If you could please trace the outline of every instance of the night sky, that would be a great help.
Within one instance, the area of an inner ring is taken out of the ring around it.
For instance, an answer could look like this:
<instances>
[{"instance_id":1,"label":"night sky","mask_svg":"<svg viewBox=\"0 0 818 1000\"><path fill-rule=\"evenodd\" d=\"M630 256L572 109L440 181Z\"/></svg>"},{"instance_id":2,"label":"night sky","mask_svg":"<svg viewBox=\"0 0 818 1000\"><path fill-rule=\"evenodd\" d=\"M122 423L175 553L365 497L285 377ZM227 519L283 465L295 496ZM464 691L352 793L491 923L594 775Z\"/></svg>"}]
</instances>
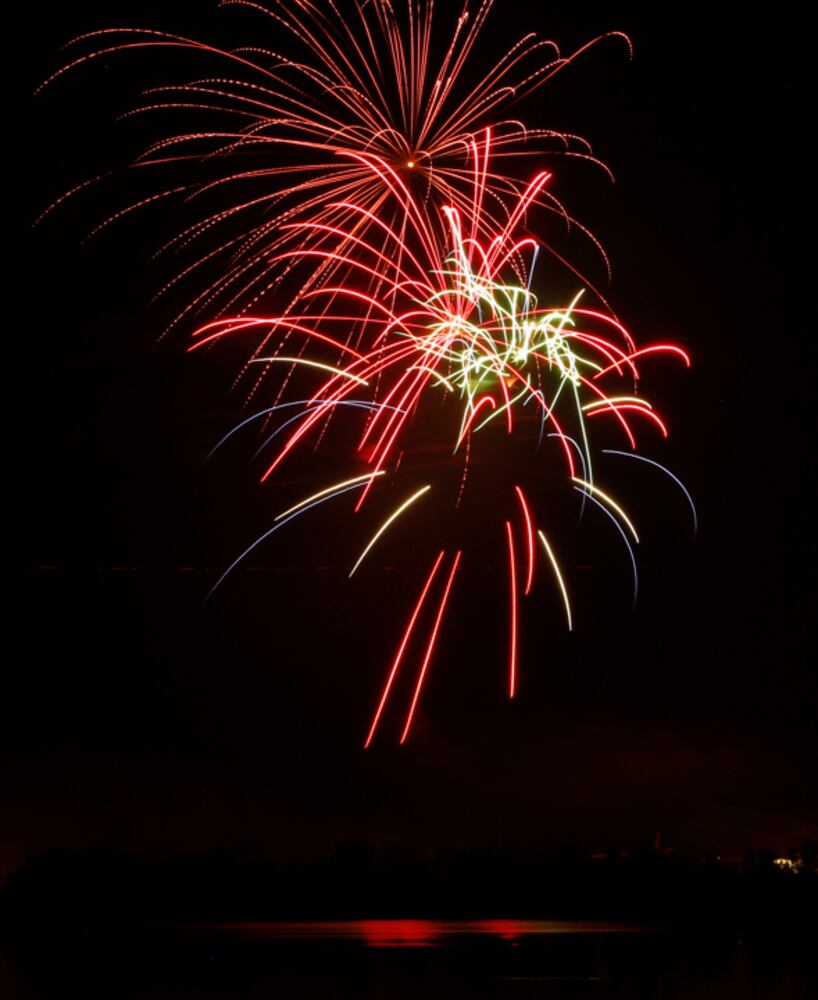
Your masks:
<instances>
[{"instance_id":1,"label":"night sky","mask_svg":"<svg viewBox=\"0 0 818 1000\"><path fill-rule=\"evenodd\" d=\"M184 335L156 338L182 301L148 304L173 267L148 258L175 226L172 208L145 211L83 245L85 232L128 201L131 181L114 176L31 232L35 215L72 184L127 162L162 125L113 121L160 72L147 56L105 61L32 98L34 86L63 62L59 46L82 31L114 24L162 28L227 45L245 43L264 22L248 13L216 10L215 3L127 3L30 3L11 34L5 236L13 257L4 311L13 467L6 493L21 503L5 527L20 555L7 576L14 647L3 668L0 872L43 847L107 846L153 857L249 842L280 857L309 856L350 837L417 852L449 845L535 851L566 842L591 851L661 837L681 849L739 858L748 847L799 844L818 829L818 745L813 566L812 298L803 256L807 192L814 186L802 151L807 104L798 79L800 28L791 5L714 22L711 3L635 12L627 6L497 4L482 52L531 28L571 48L606 30L625 30L636 46L633 63L622 46L605 44L525 102L529 121L584 134L617 175L614 187L591 169L551 159L559 194L604 243L614 264L610 300L639 342L670 338L692 351L690 372L668 360L646 368L645 391L669 418L669 442L644 434L645 451L681 475L699 505L700 531L694 540L684 499L660 476L610 463L608 480L642 527L640 601L630 611L628 562L608 527L592 518L580 531L567 512L558 515L577 628L567 637L557 596L545 579L525 612L519 699L505 701L506 575L492 484L515 462L543 468L533 451L477 466L468 576L454 595L409 746L396 747L401 710L388 716L372 750L360 749L375 700L414 595L446 528L444 511L402 527L358 578L347 583L349 520L327 512L275 538L206 605L202 600L220 572L287 504L329 480L311 455L262 488L252 438L239 439L205 465L207 451L241 417L243 397L229 391L241 352L186 353ZM329 448L328 469L344 468L338 443Z\"/></svg>"}]
</instances>

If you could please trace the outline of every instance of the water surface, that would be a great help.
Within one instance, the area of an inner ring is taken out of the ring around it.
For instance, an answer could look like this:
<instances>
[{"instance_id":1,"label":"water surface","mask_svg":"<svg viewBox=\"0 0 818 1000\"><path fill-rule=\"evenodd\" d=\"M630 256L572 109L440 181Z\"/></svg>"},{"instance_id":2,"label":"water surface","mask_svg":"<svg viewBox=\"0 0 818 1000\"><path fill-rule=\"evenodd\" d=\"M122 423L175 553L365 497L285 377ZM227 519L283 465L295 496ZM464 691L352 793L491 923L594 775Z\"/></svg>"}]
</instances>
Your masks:
<instances>
[{"instance_id":1,"label":"water surface","mask_svg":"<svg viewBox=\"0 0 818 1000\"><path fill-rule=\"evenodd\" d=\"M13 1000L60 1000L69 995L91 1000L278 1000L282 998L360 998L364 1000L457 1000L476 997L553 1000L660 998L664 1000L814 1000L818 995L818 955L809 938L766 934L742 934L724 928L656 927L621 923L517 920L445 921L409 919L99 928L57 928L15 940L0 956L0 996Z\"/></svg>"}]
</instances>

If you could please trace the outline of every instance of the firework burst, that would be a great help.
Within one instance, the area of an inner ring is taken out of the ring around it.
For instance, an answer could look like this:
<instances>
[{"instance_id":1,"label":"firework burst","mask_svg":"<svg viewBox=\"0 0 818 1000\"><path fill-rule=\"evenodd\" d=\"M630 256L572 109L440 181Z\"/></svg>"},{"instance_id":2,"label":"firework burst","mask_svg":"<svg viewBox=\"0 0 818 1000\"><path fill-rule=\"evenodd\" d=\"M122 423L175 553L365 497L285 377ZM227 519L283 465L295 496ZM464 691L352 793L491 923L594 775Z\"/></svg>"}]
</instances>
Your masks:
<instances>
[{"instance_id":1,"label":"firework burst","mask_svg":"<svg viewBox=\"0 0 818 1000\"><path fill-rule=\"evenodd\" d=\"M597 478L593 426L609 420L629 450L602 449L649 463L683 485L660 464L635 452L640 434L668 434L665 421L640 391L640 363L660 353L690 363L682 348L665 342L638 347L597 288L530 227L532 213L575 223L551 189L551 173L542 169L529 181L520 158L553 153L602 165L579 136L525 126L510 108L571 63L599 38L564 58L555 44L528 33L480 74L476 86L466 82L492 2L465 3L446 43L438 46L433 0L409 0L398 9L388 0L320 4L307 0L227 0L221 6L246 8L293 42L301 55L283 55L261 45L228 50L181 36L139 29L111 29L74 40L75 57L47 82L107 55L164 51L200 61L199 75L148 90L134 114L181 114L192 124L155 140L132 166L147 175L170 170L174 181L111 215L96 231L149 204L177 197L203 209L158 251L190 256L159 293L179 295L209 274L205 289L191 292L172 323L197 322L191 351L239 341L252 397L269 386L271 403L244 418L216 447L250 425L263 429L264 483L298 450L318 449L331 423L357 421L355 455L346 476L290 503L220 576L210 594L262 543L306 512L333 502L365 529L360 544L348 553L349 576L354 577L397 524L421 517L431 500L457 512L472 490L468 472L478 451L495 450L501 435L531 443L531 467L545 462L544 442L558 445L561 464L550 473L609 519L624 544L633 572L633 600L637 595L637 528L625 508ZM518 690L520 608L540 577L573 630L570 581L560 562L561 541L546 522L537 492L520 477L492 484L493 531L505 554L509 617L505 692L513 699ZM370 746L418 643L417 670L398 739L404 744L412 729L451 597L473 563L473 553L450 542L434 547L373 711L364 746ZM449 449L456 479L423 478L401 466L412 428ZM557 264L569 273L575 290L567 298L556 292L551 270ZM593 234L577 226L608 261Z\"/></svg>"},{"instance_id":2,"label":"firework burst","mask_svg":"<svg viewBox=\"0 0 818 1000\"><path fill-rule=\"evenodd\" d=\"M639 347L614 314L582 305L582 289L566 302L544 306L533 290L539 247L534 237L518 233L527 210L548 183L551 175L542 171L504 212L496 233L486 240L483 214L491 139L489 132L474 149L471 197L465 207L447 206L441 212L448 231L448 253L440 260L431 220L400 173L376 155L359 157L397 204L401 224L395 228L377 218L378 241L354 237L355 255L349 255L350 231L333 229L335 245L322 250L291 250L289 258L318 255L340 265L346 281L304 292L300 308L273 316L233 316L214 321L197 330L191 350L235 336L284 346L295 337L304 353L258 357L260 363L300 364L318 376L319 385L268 441L276 443L261 479L266 482L294 451L319 435L341 407L352 407L363 417L356 452L357 474L308 497L279 515L279 522L350 491L357 494L354 511L365 518L364 504L371 492L394 483L408 429L435 397L457 402L458 419L433 421L435 437L446 432L454 459L463 462L460 483L447 499L455 509L462 503L474 438L491 425L500 425L511 436L521 415L538 414L538 444L548 435L561 445L565 483L608 514L624 541L637 582L633 546L640 540L634 523L618 501L596 481L589 425L599 420L612 420L632 450L642 429L667 437L666 423L639 390L639 362L649 355L669 354L689 365L688 355L675 344L660 343ZM511 698L516 694L518 667L517 640L520 597L531 594L538 553L564 609L566 628L574 627L568 584L557 555L558 544L540 527L523 485L511 483L505 488L518 516L500 523L508 554L510 629L507 691ZM371 743L409 647L430 600L438 600L399 742L408 737L445 612L457 576L467 570L468 553L443 548L434 559L391 665L365 743ZM440 484L415 482L383 521L373 523L369 539L351 561L352 577L394 522L420 511L430 492L444 489ZM366 333L354 347L342 338L351 325ZM353 220L370 209L349 202L342 206ZM379 278L379 295L360 290L375 273ZM285 401L256 415L265 416L291 405Z\"/></svg>"},{"instance_id":3,"label":"firework burst","mask_svg":"<svg viewBox=\"0 0 818 1000\"><path fill-rule=\"evenodd\" d=\"M165 243L159 254L185 254L185 262L158 294L195 289L170 325L204 314L215 316L255 310L271 298L298 301L305 292L342 279L346 256L360 238L385 250L388 243L377 222L400 228L402 210L366 159L374 156L402 175L429 220L429 234L442 258L449 238L441 207L468 208L471 182L469 162L475 150L482 156L483 128L492 126L493 158L483 183L488 196L478 223L483 239L496 229L504 198L519 196L525 185L514 170L522 158L547 152L589 161L608 171L582 137L552 130L527 128L511 108L604 38L628 39L616 32L597 37L566 57L555 43L527 32L498 60L482 66L476 86L467 82L493 0L463 4L447 42L440 49L434 0L409 0L398 9L388 0L344 4L281 0L266 5L245 0L223 0L221 6L243 8L261 19L262 37L290 36L294 56L257 45L228 50L190 38L146 29L109 29L84 35L70 43L75 57L43 83L43 87L89 63L116 54L169 51L186 62L195 61L199 76L148 89L141 104L125 115L178 115L187 127L158 138L132 163L133 170L151 174L150 193L100 222L94 233L136 210L171 198L209 207ZM289 284L292 249L324 249L339 231L345 232L344 254L316 254L311 269ZM586 233L605 257L601 246L550 192L541 192L540 206ZM165 171L173 178L168 187L157 191L155 177ZM88 186L88 181L55 202L47 212ZM380 274L368 277L368 288L377 293ZM195 292L197 276L206 276L206 287ZM287 225L294 220L311 222L308 227Z\"/></svg>"}]
</instances>

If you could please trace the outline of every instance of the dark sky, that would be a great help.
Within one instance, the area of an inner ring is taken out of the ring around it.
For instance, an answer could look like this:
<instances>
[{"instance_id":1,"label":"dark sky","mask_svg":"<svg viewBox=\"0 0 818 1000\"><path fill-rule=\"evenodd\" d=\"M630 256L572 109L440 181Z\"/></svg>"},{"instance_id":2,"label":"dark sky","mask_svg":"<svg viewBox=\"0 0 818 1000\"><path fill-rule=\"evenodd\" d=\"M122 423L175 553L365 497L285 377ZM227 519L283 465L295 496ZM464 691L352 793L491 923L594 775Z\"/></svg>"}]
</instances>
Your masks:
<instances>
[{"instance_id":1,"label":"dark sky","mask_svg":"<svg viewBox=\"0 0 818 1000\"><path fill-rule=\"evenodd\" d=\"M654 836L690 850L739 855L749 846L797 844L818 828L814 588L811 564L813 451L808 374L814 334L803 247L807 193L812 187L803 153L806 102L798 77L801 33L794 6L714 21L712 3L661 8L661 13L576 3L567 8L497 9L483 50L530 27L570 47L614 27L630 33L636 50L633 63L615 46L600 49L525 105L531 121L584 134L617 175L613 188L591 172L556 164L560 192L605 243L614 265L610 299L640 342L669 337L689 347L695 366L654 365L647 388L670 420L671 440L648 451L683 477L697 499L701 530L693 540L683 499L661 480L610 466L644 532L640 605L631 613L627 564L602 525L564 529L578 629L566 637L556 596L544 585L525 613L520 698L511 706L503 699L506 614L501 551L470 525L474 553L445 625L410 746L395 747L398 716L389 718L373 750L359 748L379 686L419 580L436 549L435 532L400 535L356 582L346 582L345 520L321 517L261 551L253 572L238 572L216 601L202 603L217 574L289 499L312 489L314 467L294 467L278 487L260 487L248 440L206 465L203 457L241 412L242 398L229 392L236 357L185 355L183 337L156 342L169 308L147 303L168 272L146 262L174 219L149 212L82 246L84 232L124 202L130 189L115 179L31 234L29 221L62 190L135 154L143 126L113 123L150 73L139 58L95 68L32 100L33 86L61 63L60 45L79 32L115 23L175 30L227 44L245 40L260 22L212 3L122 4L105 4L31 3L12 35L8 84L14 140L7 155L7 245L13 252L5 318L14 466L7 490L21 506L5 525L22 558L10 568L11 631L20 641L4 665L0 871L43 847L104 845L154 856L250 841L281 856L311 853L353 836L419 851L447 844L532 850L566 842L597 850ZM483 476L485 506L493 506L490 470Z\"/></svg>"}]
</instances>

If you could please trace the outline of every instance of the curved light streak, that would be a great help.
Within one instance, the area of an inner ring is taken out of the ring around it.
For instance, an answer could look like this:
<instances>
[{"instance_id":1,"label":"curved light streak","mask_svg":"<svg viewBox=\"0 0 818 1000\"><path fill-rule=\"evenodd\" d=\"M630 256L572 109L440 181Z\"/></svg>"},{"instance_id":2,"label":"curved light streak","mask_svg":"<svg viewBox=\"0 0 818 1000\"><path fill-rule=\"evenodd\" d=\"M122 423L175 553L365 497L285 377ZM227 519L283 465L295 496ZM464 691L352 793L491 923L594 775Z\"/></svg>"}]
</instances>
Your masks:
<instances>
[{"instance_id":1,"label":"curved light streak","mask_svg":"<svg viewBox=\"0 0 818 1000\"><path fill-rule=\"evenodd\" d=\"M401 745L405 743L409 733L433 651L452 585L458 568L462 553L458 551L455 556L438 611L430 636L410 707L407 716L404 728L399 741Z\"/></svg>"},{"instance_id":2,"label":"curved light streak","mask_svg":"<svg viewBox=\"0 0 818 1000\"><path fill-rule=\"evenodd\" d=\"M325 371L354 381L363 386L368 386L369 384L366 380L345 370L340 369L326 363L314 361L309 359L283 355L281 356L259 357L251 359L251 363L274 363L279 362L295 364L306 366Z\"/></svg>"},{"instance_id":3,"label":"curved light streak","mask_svg":"<svg viewBox=\"0 0 818 1000\"><path fill-rule=\"evenodd\" d=\"M509 561L510 613L509 666L509 698L514 699L516 691L517 663L517 578L514 545L511 523L507 520L505 524L507 540Z\"/></svg>"},{"instance_id":4,"label":"curved light streak","mask_svg":"<svg viewBox=\"0 0 818 1000\"><path fill-rule=\"evenodd\" d=\"M626 547L630 558L633 576L633 599L632 606L635 607L638 595L638 573L636 559L631 545L626 533L617 519L606 506L590 493L575 484L574 489L586 497L602 510L615 526L621 537Z\"/></svg>"},{"instance_id":5,"label":"curved light streak","mask_svg":"<svg viewBox=\"0 0 818 1000\"><path fill-rule=\"evenodd\" d=\"M383 534L396 519L413 503L422 495L431 489L431 483L419 489L400 505L386 520L380 527L364 549L350 571L349 578L351 578L366 556Z\"/></svg>"},{"instance_id":6,"label":"curved light streak","mask_svg":"<svg viewBox=\"0 0 818 1000\"><path fill-rule=\"evenodd\" d=\"M333 493L318 500L292 514L284 520L277 523L258 538L249 546L233 561L219 578L207 594L204 600L207 601L219 587L226 578L246 556L271 535L295 518L306 512L306 511L327 501L350 491L361 487L364 483L359 483Z\"/></svg>"},{"instance_id":7,"label":"curved light streak","mask_svg":"<svg viewBox=\"0 0 818 1000\"><path fill-rule=\"evenodd\" d=\"M572 632L572 617L570 603L566 586L556 558L546 537L542 530L538 530L538 534L541 540L559 586L563 599L568 625L568 630Z\"/></svg>"},{"instance_id":8,"label":"curved light streak","mask_svg":"<svg viewBox=\"0 0 818 1000\"><path fill-rule=\"evenodd\" d=\"M282 512L274 518L275 522L281 520L290 514L309 504L313 501L330 493L334 493L344 487L356 484L363 485L370 482L375 478L384 474L384 471L376 471L352 478L332 485L300 501L292 507Z\"/></svg>"},{"instance_id":9,"label":"curved light streak","mask_svg":"<svg viewBox=\"0 0 818 1000\"><path fill-rule=\"evenodd\" d=\"M652 409L651 404L642 398L635 396L616 396L614 397L607 397L583 405L582 409L586 412L594 408L601 406L616 404L632 403L645 408Z\"/></svg>"},{"instance_id":10,"label":"curved light streak","mask_svg":"<svg viewBox=\"0 0 818 1000\"><path fill-rule=\"evenodd\" d=\"M445 555L444 549L438 555L430 573L426 580L417 603L413 611L394 660L364 744L364 750L370 746L398 670L418 617L425 601L439 567Z\"/></svg>"},{"instance_id":11,"label":"curved light streak","mask_svg":"<svg viewBox=\"0 0 818 1000\"><path fill-rule=\"evenodd\" d=\"M628 516L618 503L605 492L593 484L577 478L573 477L572 481L603 500L618 513L631 532L634 539L638 544L639 541L638 534L633 524Z\"/></svg>"},{"instance_id":12,"label":"curved light streak","mask_svg":"<svg viewBox=\"0 0 818 1000\"><path fill-rule=\"evenodd\" d=\"M233 428L218 441L206 456L206 461L235 434L244 427L257 420L278 410L313 404L323 404L327 400L313 399L304 399L277 404L257 412L246 418ZM379 404L364 400L340 400L336 405L376 409L380 408Z\"/></svg>"},{"instance_id":13,"label":"curved light streak","mask_svg":"<svg viewBox=\"0 0 818 1000\"><path fill-rule=\"evenodd\" d=\"M535 565L534 546L534 535L533 524L528 506L521 488L518 484L514 486L515 491L522 509L526 527L527 555L527 571L526 584L524 594L528 595L531 590L533 582Z\"/></svg>"},{"instance_id":14,"label":"curved light streak","mask_svg":"<svg viewBox=\"0 0 818 1000\"><path fill-rule=\"evenodd\" d=\"M616 455L624 457L631 458L650 464L666 474L669 478L675 482L682 491L686 498L690 506L692 514L694 534L697 534L698 528L698 522L697 511L691 495L684 484L679 478L663 465L653 460L638 454L611 449L602 449L603 453Z\"/></svg>"}]
</instances>

